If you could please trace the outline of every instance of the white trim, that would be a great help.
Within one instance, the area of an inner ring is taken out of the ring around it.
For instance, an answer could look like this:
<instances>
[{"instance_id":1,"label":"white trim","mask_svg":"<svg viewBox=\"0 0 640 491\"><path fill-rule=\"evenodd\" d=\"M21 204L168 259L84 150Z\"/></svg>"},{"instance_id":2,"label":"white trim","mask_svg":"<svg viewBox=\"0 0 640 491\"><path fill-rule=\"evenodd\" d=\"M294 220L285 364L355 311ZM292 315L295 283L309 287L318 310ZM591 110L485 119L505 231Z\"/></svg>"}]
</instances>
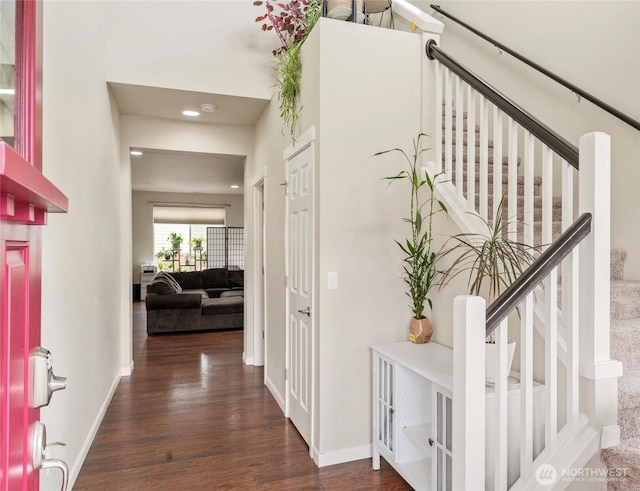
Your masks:
<instances>
[{"instance_id":1,"label":"white trim","mask_svg":"<svg viewBox=\"0 0 640 491\"><path fill-rule=\"evenodd\" d=\"M617 378L623 375L623 366L621 362L616 360L607 360L603 361L582 361L580 364L580 376L593 380L600 380L613 378Z\"/></svg>"},{"instance_id":2,"label":"white trim","mask_svg":"<svg viewBox=\"0 0 640 491\"><path fill-rule=\"evenodd\" d=\"M98 431L122 376L118 375L115 378L103 403L100 408L83 444L70 472L68 484L68 489L72 489L82 467L93 442Z\"/></svg>"},{"instance_id":3,"label":"white trim","mask_svg":"<svg viewBox=\"0 0 640 491\"><path fill-rule=\"evenodd\" d=\"M249 357L247 356L245 351L243 351L242 357L244 366L245 365L254 365L254 361L253 357Z\"/></svg>"},{"instance_id":4,"label":"white trim","mask_svg":"<svg viewBox=\"0 0 640 491\"><path fill-rule=\"evenodd\" d=\"M285 162L292 159L296 156L303 151L316 140L316 133L315 126L312 126L301 135L298 139L296 144L290 145L283 150L283 159Z\"/></svg>"},{"instance_id":5,"label":"white trim","mask_svg":"<svg viewBox=\"0 0 640 491\"><path fill-rule=\"evenodd\" d=\"M268 389L271 393L283 413L285 413L285 400L282 396L277 390L275 384L267 377L265 377L265 384Z\"/></svg>"},{"instance_id":6,"label":"white trim","mask_svg":"<svg viewBox=\"0 0 640 491\"><path fill-rule=\"evenodd\" d=\"M311 149L311 160L312 172L311 176L312 210L312 228L311 279L310 284L315 285L316 272L315 263L315 210L316 168L315 153L316 129L314 125L305 131L299 138L296 144L289 145L283 152L283 159L285 166L285 180L290 178L290 161L298 155L309 148ZM291 307L289 287L290 270L289 259L290 250L289 237L289 228L290 200L288 192L285 201L285 228L284 232L285 272L284 284L285 294L285 374L285 386L284 413L286 417L290 417L290 379L288 375L290 371L291 345L290 332ZM315 344L316 306L314 301L315 295L312 289L310 297L311 315L310 319L311 331L311 376L311 402L309 408L310 425L309 446L309 454L311 457L316 440L315 429L315 387L316 373Z\"/></svg>"},{"instance_id":7,"label":"white trim","mask_svg":"<svg viewBox=\"0 0 640 491\"><path fill-rule=\"evenodd\" d=\"M372 454L372 444L367 444L323 453L321 454L315 446L312 447L312 458L318 467L322 467L359 460L371 458Z\"/></svg>"},{"instance_id":8,"label":"white trim","mask_svg":"<svg viewBox=\"0 0 640 491\"><path fill-rule=\"evenodd\" d=\"M613 425L611 426L604 426L602 429L600 447L602 449L618 446L620 443L620 425Z\"/></svg>"},{"instance_id":9,"label":"white trim","mask_svg":"<svg viewBox=\"0 0 640 491\"><path fill-rule=\"evenodd\" d=\"M442 34L445 25L441 22L412 4L405 0L393 0L392 5L392 12L402 17L423 31L438 34Z\"/></svg>"},{"instance_id":10,"label":"white trim","mask_svg":"<svg viewBox=\"0 0 640 491\"><path fill-rule=\"evenodd\" d=\"M598 450L598 432L590 426L586 416L581 414L577 423L570 428L564 427L558 434L558 445L551 451L544 449L533 463L534 471L544 464L550 464L557 470L557 480L547 489L554 490L565 489L572 482L562 479L562 469L578 467L584 467L589 460ZM526 483L519 480L511 487L510 491L530 490L535 491L540 490L540 484L533 475Z\"/></svg>"},{"instance_id":11,"label":"white trim","mask_svg":"<svg viewBox=\"0 0 640 491\"><path fill-rule=\"evenodd\" d=\"M131 376L132 373L134 369L134 362L133 359L130 363L129 367L122 367L120 371L120 377L126 377Z\"/></svg>"},{"instance_id":12,"label":"white trim","mask_svg":"<svg viewBox=\"0 0 640 491\"><path fill-rule=\"evenodd\" d=\"M261 366L265 364L265 345L266 339L265 332L266 306L265 270L266 266L264 261L265 255L264 245L265 241L265 229L264 224L265 214L264 210L265 194L265 180L263 176L253 180L252 188L252 206L253 244L253 288L251 305L252 312L247 312L247 316L251 315L253 328L247 334L252 336L253 354L250 358L253 365Z\"/></svg>"}]
</instances>

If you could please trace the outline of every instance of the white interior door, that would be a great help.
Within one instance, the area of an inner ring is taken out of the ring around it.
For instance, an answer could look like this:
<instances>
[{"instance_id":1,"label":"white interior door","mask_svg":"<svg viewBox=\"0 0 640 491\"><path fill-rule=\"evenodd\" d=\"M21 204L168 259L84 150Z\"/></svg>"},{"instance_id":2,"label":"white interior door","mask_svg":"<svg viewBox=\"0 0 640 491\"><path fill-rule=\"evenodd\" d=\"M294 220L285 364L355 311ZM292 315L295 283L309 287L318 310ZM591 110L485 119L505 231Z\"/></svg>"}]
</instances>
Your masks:
<instances>
[{"instance_id":1,"label":"white interior door","mask_svg":"<svg viewBox=\"0 0 640 491\"><path fill-rule=\"evenodd\" d=\"M313 318L312 292L313 278L313 216L312 212L313 190L313 146L311 140L305 145L301 145L301 149L287 159L288 258L288 351L287 413L305 441L311 446L313 377Z\"/></svg>"}]
</instances>

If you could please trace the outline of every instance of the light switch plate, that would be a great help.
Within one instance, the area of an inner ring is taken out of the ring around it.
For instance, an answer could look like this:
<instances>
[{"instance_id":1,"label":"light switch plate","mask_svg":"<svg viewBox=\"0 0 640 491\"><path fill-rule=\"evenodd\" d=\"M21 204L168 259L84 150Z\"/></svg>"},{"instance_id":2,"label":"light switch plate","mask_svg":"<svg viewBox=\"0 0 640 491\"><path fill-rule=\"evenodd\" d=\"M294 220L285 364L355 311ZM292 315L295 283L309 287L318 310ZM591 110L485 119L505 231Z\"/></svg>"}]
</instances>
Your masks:
<instances>
[{"instance_id":1,"label":"light switch plate","mask_svg":"<svg viewBox=\"0 0 640 491\"><path fill-rule=\"evenodd\" d=\"M338 273L336 272L328 272L327 281L327 289L330 290L337 290L338 288Z\"/></svg>"}]
</instances>

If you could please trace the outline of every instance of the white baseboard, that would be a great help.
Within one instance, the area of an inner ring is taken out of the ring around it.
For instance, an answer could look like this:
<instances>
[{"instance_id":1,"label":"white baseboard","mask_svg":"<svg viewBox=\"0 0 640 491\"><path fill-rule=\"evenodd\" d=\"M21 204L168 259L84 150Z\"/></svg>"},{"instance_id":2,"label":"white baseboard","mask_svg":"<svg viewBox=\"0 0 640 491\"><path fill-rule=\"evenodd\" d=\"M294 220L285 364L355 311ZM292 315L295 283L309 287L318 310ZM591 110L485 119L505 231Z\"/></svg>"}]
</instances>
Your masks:
<instances>
[{"instance_id":1,"label":"white baseboard","mask_svg":"<svg viewBox=\"0 0 640 491\"><path fill-rule=\"evenodd\" d=\"M613 425L611 426L606 426L602 428L600 447L602 449L604 449L620 445L620 427L617 425Z\"/></svg>"},{"instance_id":2,"label":"white baseboard","mask_svg":"<svg viewBox=\"0 0 640 491\"><path fill-rule=\"evenodd\" d=\"M280 407L283 413L285 413L285 400L282 396L277 390L273 382L269 378L265 377L265 384L268 389Z\"/></svg>"},{"instance_id":3,"label":"white baseboard","mask_svg":"<svg viewBox=\"0 0 640 491\"><path fill-rule=\"evenodd\" d=\"M245 354L247 353L243 351L243 356L242 354L244 366L245 365L254 365L254 361L253 357L250 357Z\"/></svg>"},{"instance_id":4,"label":"white baseboard","mask_svg":"<svg viewBox=\"0 0 640 491\"><path fill-rule=\"evenodd\" d=\"M119 383L121 377L119 374L114 380L104 401L98 412L84 443L81 448L78 456L71 469L69 477L68 488L66 489L72 489L88 453L97 433L108 408Z\"/></svg>"},{"instance_id":5,"label":"white baseboard","mask_svg":"<svg viewBox=\"0 0 640 491\"><path fill-rule=\"evenodd\" d=\"M312 452L312 458L318 467L323 467L362 459L371 458L372 454L372 445L369 444L359 446L337 450L323 453L319 453L318 449L314 445Z\"/></svg>"},{"instance_id":6,"label":"white baseboard","mask_svg":"<svg viewBox=\"0 0 640 491\"><path fill-rule=\"evenodd\" d=\"M133 360L132 360L129 367L125 367L121 368L120 375L122 377L126 377L131 376L132 373L134 369L134 364Z\"/></svg>"}]
</instances>

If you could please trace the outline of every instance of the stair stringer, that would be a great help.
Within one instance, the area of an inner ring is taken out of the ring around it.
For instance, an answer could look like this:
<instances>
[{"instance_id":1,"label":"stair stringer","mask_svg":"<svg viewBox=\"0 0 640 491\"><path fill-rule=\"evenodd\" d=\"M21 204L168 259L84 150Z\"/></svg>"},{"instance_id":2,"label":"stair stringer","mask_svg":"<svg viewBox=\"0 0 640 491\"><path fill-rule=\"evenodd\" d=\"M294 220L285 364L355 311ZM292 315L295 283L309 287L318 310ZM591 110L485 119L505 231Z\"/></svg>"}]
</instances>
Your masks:
<instances>
[{"instance_id":1,"label":"stair stringer","mask_svg":"<svg viewBox=\"0 0 640 491\"><path fill-rule=\"evenodd\" d=\"M557 491L566 489L572 483L571 475L565 476L562 471L581 470L599 449L599 433L590 425L587 416L581 413L577 422L570 427L565 426L557 434L558 443L552 452L545 449L540 453L533 463L534 474L527 479L519 478L508 490L513 491L532 491L539 490L542 484L546 489ZM543 465L552 465L556 472L556 478L553 484L543 484L536 478L536 470Z\"/></svg>"},{"instance_id":2,"label":"stair stringer","mask_svg":"<svg viewBox=\"0 0 640 491\"><path fill-rule=\"evenodd\" d=\"M477 216L477 212L469 204L467 200L459 196L451 180L445 180L444 173L435 168L435 162L428 162L421 170L433 180L437 179L437 184L434 189L435 197L443 202L447 208L449 217L453 220L462 233L485 234L486 230L484 223ZM564 326L560 309L556 307L558 332L558 345L557 354L559 360L565 368L567 361L567 346ZM544 338L544 314L540 301L534 301L534 327L540 335ZM541 287L537 287L535 293L537 298L544 298L544 292Z\"/></svg>"}]
</instances>

